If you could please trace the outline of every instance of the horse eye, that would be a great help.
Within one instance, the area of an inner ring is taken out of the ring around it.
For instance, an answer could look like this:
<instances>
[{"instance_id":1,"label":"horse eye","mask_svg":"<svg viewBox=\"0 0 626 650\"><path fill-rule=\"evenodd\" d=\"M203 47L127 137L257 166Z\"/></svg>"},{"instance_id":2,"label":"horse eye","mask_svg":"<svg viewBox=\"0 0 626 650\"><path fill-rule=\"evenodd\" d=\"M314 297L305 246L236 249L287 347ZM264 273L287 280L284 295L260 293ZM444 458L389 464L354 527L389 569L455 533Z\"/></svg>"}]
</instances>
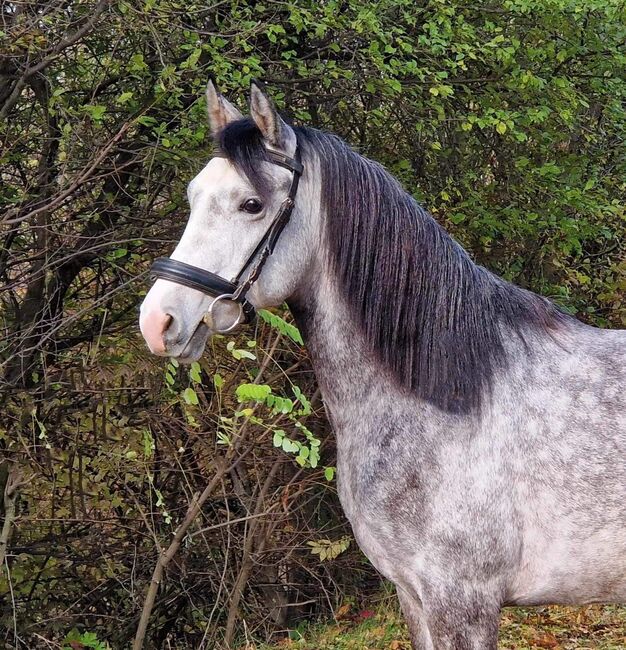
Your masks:
<instances>
[{"instance_id":1,"label":"horse eye","mask_svg":"<svg viewBox=\"0 0 626 650\"><path fill-rule=\"evenodd\" d=\"M257 214L263 209L263 205L256 199L248 199L242 204L241 209L249 213L253 214Z\"/></svg>"}]
</instances>

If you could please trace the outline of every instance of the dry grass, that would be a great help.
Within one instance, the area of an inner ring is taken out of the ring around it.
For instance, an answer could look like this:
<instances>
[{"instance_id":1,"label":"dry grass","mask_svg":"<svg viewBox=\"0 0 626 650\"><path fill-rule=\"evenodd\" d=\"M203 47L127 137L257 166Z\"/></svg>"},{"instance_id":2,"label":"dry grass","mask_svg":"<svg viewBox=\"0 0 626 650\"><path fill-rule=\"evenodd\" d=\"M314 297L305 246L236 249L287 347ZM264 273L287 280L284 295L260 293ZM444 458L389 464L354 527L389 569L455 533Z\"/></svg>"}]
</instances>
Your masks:
<instances>
[{"instance_id":1,"label":"dry grass","mask_svg":"<svg viewBox=\"0 0 626 650\"><path fill-rule=\"evenodd\" d=\"M626 650L626 607L607 605L594 605L581 608L564 607L518 608L505 609L502 615L499 650L576 650L580 649L607 650ZM411 650L407 630L396 607L387 600L372 611L353 611L346 605L337 612L339 620L331 624L306 627L292 632L290 638L281 641L274 645L248 646L249 650Z\"/></svg>"}]
</instances>

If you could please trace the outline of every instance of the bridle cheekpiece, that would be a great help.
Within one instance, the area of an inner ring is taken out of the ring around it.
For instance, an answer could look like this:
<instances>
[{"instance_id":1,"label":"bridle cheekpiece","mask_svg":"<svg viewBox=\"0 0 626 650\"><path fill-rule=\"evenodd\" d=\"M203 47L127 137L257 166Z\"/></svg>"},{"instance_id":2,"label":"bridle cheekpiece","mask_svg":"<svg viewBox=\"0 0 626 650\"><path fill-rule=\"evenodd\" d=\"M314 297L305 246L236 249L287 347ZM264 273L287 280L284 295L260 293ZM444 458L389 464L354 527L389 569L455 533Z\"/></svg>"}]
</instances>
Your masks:
<instances>
[{"instance_id":1,"label":"bridle cheekpiece","mask_svg":"<svg viewBox=\"0 0 626 650\"><path fill-rule=\"evenodd\" d=\"M304 168L301 162L299 146L297 144L293 159L275 150L267 150L267 160L272 163L284 167L293 173L292 180L287 197L282 202L270 226L246 260L238 274L230 281L218 275L195 266L165 257L156 259L150 270L152 279L163 279L201 291L213 298L202 320L213 332L220 333L230 332L241 324L252 322L256 314L255 307L246 298L247 293L258 278L267 260L272 253L279 238L290 218L294 207L299 181ZM213 317L213 311L217 303L226 300L238 304L239 310L236 320L226 328L218 328ZM244 280L243 275L257 257L256 262ZM225 157L222 153L215 157Z\"/></svg>"}]
</instances>

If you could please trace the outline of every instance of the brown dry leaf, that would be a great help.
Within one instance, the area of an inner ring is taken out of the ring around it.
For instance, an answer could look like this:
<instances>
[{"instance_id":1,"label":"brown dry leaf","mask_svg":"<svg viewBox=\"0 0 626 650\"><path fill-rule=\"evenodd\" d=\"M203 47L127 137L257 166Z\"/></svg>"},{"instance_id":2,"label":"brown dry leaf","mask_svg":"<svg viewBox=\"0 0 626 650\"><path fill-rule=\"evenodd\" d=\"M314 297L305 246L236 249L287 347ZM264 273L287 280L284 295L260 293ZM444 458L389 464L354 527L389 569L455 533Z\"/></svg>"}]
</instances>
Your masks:
<instances>
[{"instance_id":1,"label":"brown dry leaf","mask_svg":"<svg viewBox=\"0 0 626 650\"><path fill-rule=\"evenodd\" d=\"M339 620L345 617L349 612L351 608L351 604L350 603L346 603L342 605L341 605L335 614L335 619Z\"/></svg>"},{"instance_id":2,"label":"brown dry leaf","mask_svg":"<svg viewBox=\"0 0 626 650\"><path fill-rule=\"evenodd\" d=\"M408 646L404 641L399 641L396 639L390 643L389 646L389 650L403 650L406 648L410 648L409 644Z\"/></svg>"},{"instance_id":3,"label":"brown dry leaf","mask_svg":"<svg viewBox=\"0 0 626 650\"><path fill-rule=\"evenodd\" d=\"M532 644L540 648L554 649L557 650L560 648L558 640L553 634L549 633L545 633L537 637L532 640Z\"/></svg>"}]
</instances>

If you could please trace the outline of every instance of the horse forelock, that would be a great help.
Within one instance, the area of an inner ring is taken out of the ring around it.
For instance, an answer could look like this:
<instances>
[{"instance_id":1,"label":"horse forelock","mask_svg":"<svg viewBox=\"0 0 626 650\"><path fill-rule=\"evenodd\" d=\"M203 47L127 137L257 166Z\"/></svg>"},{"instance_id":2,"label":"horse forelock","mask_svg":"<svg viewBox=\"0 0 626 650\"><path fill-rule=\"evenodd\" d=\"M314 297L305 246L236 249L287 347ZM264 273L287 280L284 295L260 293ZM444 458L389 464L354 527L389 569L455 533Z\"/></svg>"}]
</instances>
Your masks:
<instances>
[{"instance_id":1,"label":"horse forelock","mask_svg":"<svg viewBox=\"0 0 626 650\"><path fill-rule=\"evenodd\" d=\"M448 412L466 413L479 408L499 369L505 368L508 360L503 337L512 332L523 341L529 329L551 331L562 325L568 317L548 300L504 281L473 262L468 255L381 165L360 155L338 137L309 127L294 127L305 165L314 158L320 171L321 198L327 259L356 323L375 355L404 387ZM267 159L262 137L254 122L248 118L229 124L218 136L216 145L263 196L271 192L270 179L262 171L258 159Z\"/></svg>"},{"instance_id":2,"label":"horse forelock","mask_svg":"<svg viewBox=\"0 0 626 650\"><path fill-rule=\"evenodd\" d=\"M259 165L259 161L268 160L267 151L264 145L262 135L252 118L245 118L230 123L218 133L215 139L215 145L218 153L225 156L248 180L262 198L267 198L271 192L271 180L263 170L263 166Z\"/></svg>"}]
</instances>

